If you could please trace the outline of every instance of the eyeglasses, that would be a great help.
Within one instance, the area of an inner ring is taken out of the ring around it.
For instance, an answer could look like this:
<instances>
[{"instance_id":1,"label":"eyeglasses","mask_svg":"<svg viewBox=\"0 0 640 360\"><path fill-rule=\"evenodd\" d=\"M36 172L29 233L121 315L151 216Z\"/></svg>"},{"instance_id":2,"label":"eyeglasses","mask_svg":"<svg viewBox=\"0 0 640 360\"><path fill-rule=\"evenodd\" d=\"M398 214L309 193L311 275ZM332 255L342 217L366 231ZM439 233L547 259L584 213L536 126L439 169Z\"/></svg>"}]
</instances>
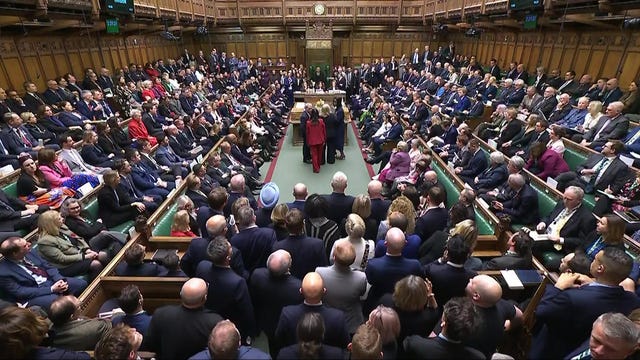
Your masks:
<instances>
[{"instance_id":1,"label":"eyeglasses","mask_svg":"<svg viewBox=\"0 0 640 360\"><path fill-rule=\"evenodd\" d=\"M69 207L68 210L78 210L82 208L80 206L76 206L74 207Z\"/></svg>"}]
</instances>

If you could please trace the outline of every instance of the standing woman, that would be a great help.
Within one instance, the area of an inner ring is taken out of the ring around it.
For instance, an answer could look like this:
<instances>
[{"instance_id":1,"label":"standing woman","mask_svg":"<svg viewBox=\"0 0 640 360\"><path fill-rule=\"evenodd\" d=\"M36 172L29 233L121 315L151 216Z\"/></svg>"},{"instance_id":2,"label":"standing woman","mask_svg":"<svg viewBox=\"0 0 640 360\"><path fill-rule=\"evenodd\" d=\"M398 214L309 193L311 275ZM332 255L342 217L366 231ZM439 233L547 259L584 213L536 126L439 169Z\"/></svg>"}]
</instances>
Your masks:
<instances>
[{"instance_id":1,"label":"standing woman","mask_svg":"<svg viewBox=\"0 0 640 360\"><path fill-rule=\"evenodd\" d=\"M320 112L320 116L324 121L326 129L326 162L330 164L335 163L336 139L336 134L338 131L338 127L336 115L332 113L330 104L324 104L321 108Z\"/></svg>"},{"instance_id":2,"label":"standing woman","mask_svg":"<svg viewBox=\"0 0 640 360\"><path fill-rule=\"evenodd\" d=\"M327 137L325 124L323 120L319 118L318 113L316 109L311 109L311 118L306 124L306 138L311 154L314 173L319 173L320 169L320 163L324 146L326 142Z\"/></svg>"},{"instance_id":3,"label":"standing woman","mask_svg":"<svg viewBox=\"0 0 640 360\"><path fill-rule=\"evenodd\" d=\"M335 157L339 160L345 160L344 147L345 123L344 120L345 116L344 111L342 105L342 98L337 98L334 100L336 123L335 146L335 150L340 153Z\"/></svg>"}]
</instances>

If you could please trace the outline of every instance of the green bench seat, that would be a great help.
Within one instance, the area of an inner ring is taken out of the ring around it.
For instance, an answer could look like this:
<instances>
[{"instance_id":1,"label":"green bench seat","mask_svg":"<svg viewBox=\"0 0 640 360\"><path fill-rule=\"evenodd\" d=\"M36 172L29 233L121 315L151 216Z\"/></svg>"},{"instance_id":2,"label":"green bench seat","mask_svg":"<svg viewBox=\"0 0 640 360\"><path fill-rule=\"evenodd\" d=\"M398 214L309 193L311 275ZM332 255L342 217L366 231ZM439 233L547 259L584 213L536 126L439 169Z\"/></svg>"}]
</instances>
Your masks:
<instances>
[{"instance_id":1,"label":"green bench seat","mask_svg":"<svg viewBox=\"0 0 640 360\"><path fill-rule=\"evenodd\" d=\"M459 195L460 191L446 172L434 161L432 164L432 168L437 174L439 180L444 186L447 193L447 208L450 208L459 201ZM477 226L479 235L494 235L495 233L494 229L489 222L483 215L476 211L476 226Z\"/></svg>"},{"instance_id":2,"label":"green bench seat","mask_svg":"<svg viewBox=\"0 0 640 360\"><path fill-rule=\"evenodd\" d=\"M546 188L542 188L537 185L532 183L531 185L534 190L537 194L538 198L538 202L539 218L541 219L545 217L553 210L557 203L557 199L551 193L550 189ZM514 231L519 231L525 225L516 223L511 225L511 229Z\"/></svg>"},{"instance_id":3,"label":"green bench seat","mask_svg":"<svg viewBox=\"0 0 640 360\"><path fill-rule=\"evenodd\" d=\"M17 183L15 182L13 182L7 185L2 188L6 195L12 197L18 197L17 188Z\"/></svg>"},{"instance_id":4,"label":"green bench seat","mask_svg":"<svg viewBox=\"0 0 640 360\"><path fill-rule=\"evenodd\" d=\"M97 197L91 200L83 207L87 217L88 218L94 221L98 219L98 202ZM134 222L132 221L128 221L116 226L111 228L109 230L123 233L127 233L132 226L133 228Z\"/></svg>"},{"instance_id":5,"label":"green bench seat","mask_svg":"<svg viewBox=\"0 0 640 360\"><path fill-rule=\"evenodd\" d=\"M576 171L577 167L583 163L587 159L587 155L574 149L566 147L565 151L563 156L569 167L571 171Z\"/></svg>"},{"instance_id":6,"label":"green bench seat","mask_svg":"<svg viewBox=\"0 0 640 360\"><path fill-rule=\"evenodd\" d=\"M167 211L160 219L156 224L152 232L152 236L170 236L171 232L171 226L173 222L173 218L177 210L177 204L173 204Z\"/></svg>"}]
</instances>

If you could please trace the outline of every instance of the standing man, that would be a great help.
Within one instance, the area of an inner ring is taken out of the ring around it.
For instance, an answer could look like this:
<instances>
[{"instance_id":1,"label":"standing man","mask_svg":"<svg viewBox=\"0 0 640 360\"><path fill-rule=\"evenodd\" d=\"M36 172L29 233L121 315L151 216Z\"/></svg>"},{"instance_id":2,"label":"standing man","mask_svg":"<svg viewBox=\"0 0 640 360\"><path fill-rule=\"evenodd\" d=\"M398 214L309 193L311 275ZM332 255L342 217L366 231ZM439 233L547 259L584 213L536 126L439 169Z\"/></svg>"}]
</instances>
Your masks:
<instances>
[{"instance_id":1,"label":"standing man","mask_svg":"<svg viewBox=\"0 0 640 360\"><path fill-rule=\"evenodd\" d=\"M313 108L312 104L306 103L304 107L304 110L300 117L300 134L302 138L303 142L303 162L309 164L311 163L311 156L310 149L307 143L306 134L306 125L307 121L311 119L311 112Z\"/></svg>"}]
</instances>

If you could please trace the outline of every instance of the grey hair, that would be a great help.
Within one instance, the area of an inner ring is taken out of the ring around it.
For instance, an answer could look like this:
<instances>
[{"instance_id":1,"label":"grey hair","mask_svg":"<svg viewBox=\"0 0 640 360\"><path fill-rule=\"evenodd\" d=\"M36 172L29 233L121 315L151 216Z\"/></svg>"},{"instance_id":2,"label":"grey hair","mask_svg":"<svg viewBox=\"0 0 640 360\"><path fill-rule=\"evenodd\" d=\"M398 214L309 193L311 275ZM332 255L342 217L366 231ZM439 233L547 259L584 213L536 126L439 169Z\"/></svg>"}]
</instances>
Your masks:
<instances>
[{"instance_id":1,"label":"grey hair","mask_svg":"<svg viewBox=\"0 0 640 360\"><path fill-rule=\"evenodd\" d=\"M594 325L598 324L602 325L603 331L606 336L610 338L621 340L630 345L638 343L640 339L640 327L621 313L616 313L610 312L601 315L595 320Z\"/></svg>"},{"instance_id":2,"label":"grey hair","mask_svg":"<svg viewBox=\"0 0 640 360\"><path fill-rule=\"evenodd\" d=\"M526 181L523 175L518 173L514 174L509 175L509 181L510 181L519 188L520 188L525 185Z\"/></svg>"},{"instance_id":3,"label":"grey hair","mask_svg":"<svg viewBox=\"0 0 640 360\"><path fill-rule=\"evenodd\" d=\"M504 164L505 160L504 154L498 151L495 151L490 154L490 158L491 162L498 164Z\"/></svg>"},{"instance_id":4,"label":"grey hair","mask_svg":"<svg viewBox=\"0 0 640 360\"><path fill-rule=\"evenodd\" d=\"M270 273L275 276L280 276L286 274L290 269L292 261L292 258L288 251L281 249L279 249L270 254L268 258L266 263Z\"/></svg>"},{"instance_id":5,"label":"grey hair","mask_svg":"<svg viewBox=\"0 0 640 360\"><path fill-rule=\"evenodd\" d=\"M509 164L510 164L519 170L521 170L524 168L525 164L525 162L523 158L517 155L510 158Z\"/></svg>"},{"instance_id":6,"label":"grey hair","mask_svg":"<svg viewBox=\"0 0 640 360\"><path fill-rule=\"evenodd\" d=\"M403 141L399 141L397 144L397 148L402 151L406 152L408 150L408 146L406 142Z\"/></svg>"},{"instance_id":7,"label":"grey hair","mask_svg":"<svg viewBox=\"0 0 640 360\"><path fill-rule=\"evenodd\" d=\"M565 189L572 191L581 201L584 197L584 190L581 188L577 186L569 186Z\"/></svg>"},{"instance_id":8,"label":"grey hair","mask_svg":"<svg viewBox=\"0 0 640 360\"><path fill-rule=\"evenodd\" d=\"M190 202L193 206L193 201L186 195L182 195L178 197L177 202L177 207L180 209L184 209L185 205L189 204Z\"/></svg>"},{"instance_id":9,"label":"grey hair","mask_svg":"<svg viewBox=\"0 0 640 360\"><path fill-rule=\"evenodd\" d=\"M337 171L333 176L331 182L331 186L334 187L342 188L346 188L348 179L345 173L341 172L342 171Z\"/></svg>"}]
</instances>

